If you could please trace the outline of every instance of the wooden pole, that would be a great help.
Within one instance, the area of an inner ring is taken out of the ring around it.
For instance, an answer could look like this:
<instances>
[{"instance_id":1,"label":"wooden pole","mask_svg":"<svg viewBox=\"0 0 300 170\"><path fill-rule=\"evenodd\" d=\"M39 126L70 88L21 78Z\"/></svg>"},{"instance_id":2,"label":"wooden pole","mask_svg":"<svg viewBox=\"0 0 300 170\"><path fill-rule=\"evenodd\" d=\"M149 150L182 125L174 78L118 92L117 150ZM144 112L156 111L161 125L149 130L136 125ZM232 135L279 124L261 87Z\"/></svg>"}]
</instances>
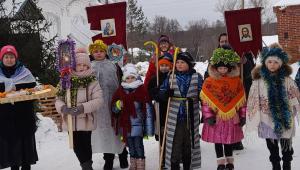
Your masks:
<instances>
[{"instance_id":1,"label":"wooden pole","mask_svg":"<svg viewBox=\"0 0 300 170\"><path fill-rule=\"evenodd\" d=\"M169 97L168 100L167 111L165 120L164 131L162 144L161 149L163 151L165 143L166 138L166 134L167 126L168 118L170 107L171 97ZM173 87L173 82L175 70L175 66L177 58L177 55L179 51L179 49L180 48L176 47L174 55L173 67L172 69L171 80L170 89L174 88ZM161 152L160 155L160 157L159 170L161 170L161 168L163 157L163 152Z\"/></svg>"},{"instance_id":2,"label":"wooden pole","mask_svg":"<svg viewBox=\"0 0 300 170\"><path fill-rule=\"evenodd\" d=\"M73 145L74 147L73 142L73 120L72 115L68 114L67 117L68 126L69 144L70 149L73 149ZM73 107L71 105L71 95L70 88L68 88L66 92L66 97L67 107L69 108Z\"/></svg>"}]
</instances>

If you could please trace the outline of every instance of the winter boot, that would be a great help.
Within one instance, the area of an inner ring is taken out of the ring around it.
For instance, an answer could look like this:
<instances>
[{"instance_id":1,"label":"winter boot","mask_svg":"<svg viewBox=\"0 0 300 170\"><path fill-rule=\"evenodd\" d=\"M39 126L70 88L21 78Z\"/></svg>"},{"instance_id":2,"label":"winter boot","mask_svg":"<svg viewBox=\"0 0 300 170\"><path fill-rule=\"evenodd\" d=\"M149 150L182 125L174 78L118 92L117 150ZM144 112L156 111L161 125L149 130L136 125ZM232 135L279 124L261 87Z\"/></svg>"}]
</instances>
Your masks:
<instances>
[{"instance_id":1,"label":"winter boot","mask_svg":"<svg viewBox=\"0 0 300 170\"><path fill-rule=\"evenodd\" d=\"M243 150L244 148L243 144L241 143L243 142L239 142L232 145L232 147L233 150Z\"/></svg>"},{"instance_id":2,"label":"winter boot","mask_svg":"<svg viewBox=\"0 0 300 170\"><path fill-rule=\"evenodd\" d=\"M119 157L120 167L122 169L128 168L129 165L128 164L127 155L128 157L128 152L125 147L123 151L120 155L119 153Z\"/></svg>"},{"instance_id":3,"label":"winter boot","mask_svg":"<svg viewBox=\"0 0 300 170\"><path fill-rule=\"evenodd\" d=\"M228 163L227 165L226 163L226 170L234 170L234 165L232 163Z\"/></svg>"},{"instance_id":4,"label":"winter boot","mask_svg":"<svg viewBox=\"0 0 300 170\"><path fill-rule=\"evenodd\" d=\"M31 165L22 165L21 170L31 170Z\"/></svg>"},{"instance_id":5,"label":"winter boot","mask_svg":"<svg viewBox=\"0 0 300 170\"><path fill-rule=\"evenodd\" d=\"M180 170L180 166L179 163L177 163L171 162L171 170Z\"/></svg>"},{"instance_id":6,"label":"winter boot","mask_svg":"<svg viewBox=\"0 0 300 170\"><path fill-rule=\"evenodd\" d=\"M11 170L19 170L19 166L11 166Z\"/></svg>"},{"instance_id":7,"label":"winter boot","mask_svg":"<svg viewBox=\"0 0 300 170\"><path fill-rule=\"evenodd\" d=\"M104 152L104 157L105 163L103 169L104 170L112 170L113 169L114 155L115 154L105 153Z\"/></svg>"},{"instance_id":8,"label":"winter boot","mask_svg":"<svg viewBox=\"0 0 300 170\"><path fill-rule=\"evenodd\" d=\"M226 169L225 165L220 164L219 166L218 164L217 170L226 170Z\"/></svg>"},{"instance_id":9,"label":"winter boot","mask_svg":"<svg viewBox=\"0 0 300 170\"><path fill-rule=\"evenodd\" d=\"M136 170L145 170L145 159L136 159Z\"/></svg>"},{"instance_id":10,"label":"winter boot","mask_svg":"<svg viewBox=\"0 0 300 170\"><path fill-rule=\"evenodd\" d=\"M129 170L136 170L137 166L137 164L135 163L137 163L135 158L130 158L130 165Z\"/></svg>"},{"instance_id":11,"label":"winter boot","mask_svg":"<svg viewBox=\"0 0 300 170\"><path fill-rule=\"evenodd\" d=\"M93 161L91 160L88 161L81 164L82 170L93 170L92 165Z\"/></svg>"},{"instance_id":12,"label":"winter boot","mask_svg":"<svg viewBox=\"0 0 300 170\"><path fill-rule=\"evenodd\" d=\"M291 170L291 162L289 161L284 161L283 164L283 170Z\"/></svg>"},{"instance_id":13,"label":"winter boot","mask_svg":"<svg viewBox=\"0 0 300 170\"><path fill-rule=\"evenodd\" d=\"M280 162L272 162L272 170L281 170L281 167Z\"/></svg>"}]
</instances>

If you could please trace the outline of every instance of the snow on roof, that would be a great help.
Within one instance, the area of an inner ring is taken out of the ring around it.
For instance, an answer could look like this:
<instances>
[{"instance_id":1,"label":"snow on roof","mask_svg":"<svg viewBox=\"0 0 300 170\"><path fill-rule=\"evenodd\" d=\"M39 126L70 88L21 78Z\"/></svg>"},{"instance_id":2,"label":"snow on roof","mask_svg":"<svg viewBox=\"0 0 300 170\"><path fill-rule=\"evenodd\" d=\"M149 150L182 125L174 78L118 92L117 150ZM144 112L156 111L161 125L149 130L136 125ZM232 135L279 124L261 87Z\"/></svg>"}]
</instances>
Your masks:
<instances>
[{"instance_id":1,"label":"snow on roof","mask_svg":"<svg viewBox=\"0 0 300 170\"><path fill-rule=\"evenodd\" d=\"M289 6L296 5L300 5L300 0L281 0L274 5L275 6Z\"/></svg>"},{"instance_id":2,"label":"snow on roof","mask_svg":"<svg viewBox=\"0 0 300 170\"><path fill-rule=\"evenodd\" d=\"M263 46L268 46L273 43L278 43L279 42L278 37L278 35L273 35L271 36L263 36L262 38L263 42Z\"/></svg>"}]
</instances>

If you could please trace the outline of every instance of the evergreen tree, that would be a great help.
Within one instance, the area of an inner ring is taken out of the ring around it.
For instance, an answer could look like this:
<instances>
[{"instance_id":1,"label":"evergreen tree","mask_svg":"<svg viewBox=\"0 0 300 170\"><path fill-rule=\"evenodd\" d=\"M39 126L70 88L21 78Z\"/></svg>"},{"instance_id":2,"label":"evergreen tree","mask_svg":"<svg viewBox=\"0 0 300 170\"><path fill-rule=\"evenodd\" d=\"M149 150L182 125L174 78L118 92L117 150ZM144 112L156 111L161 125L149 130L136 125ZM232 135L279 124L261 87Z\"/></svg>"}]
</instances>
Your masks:
<instances>
[{"instance_id":1,"label":"evergreen tree","mask_svg":"<svg viewBox=\"0 0 300 170\"><path fill-rule=\"evenodd\" d=\"M138 7L137 4L137 0L128 0L128 5L127 20L127 24L128 42L128 46L131 47L135 47L142 46L143 44L144 39L143 38L146 33L147 33L147 29L149 25L149 23L143 12L142 7Z\"/></svg>"},{"instance_id":2,"label":"evergreen tree","mask_svg":"<svg viewBox=\"0 0 300 170\"><path fill-rule=\"evenodd\" d=\"M27 9L26 5L21 5L24 10L17 8L22 4L14 2L16 0L11 1L11 10L9 11L3 6L4 0L0 2L0 32L1 36L5 37L5 41L0 43L0 47L9 43L16 46L18 49L21 56L20 59L32 72L34 76L38 77L40 83L56 85L59 79L58 74L55 68L55 62L54 45L56 36L51 38L46 38L45 35L49 30L51 23L45 20L41 13L42 10L36 6L36 2L31 0L27 0L23 3L31 3ZM37 8L31 8L33 4Z\"/></svg>"}]
</instances>

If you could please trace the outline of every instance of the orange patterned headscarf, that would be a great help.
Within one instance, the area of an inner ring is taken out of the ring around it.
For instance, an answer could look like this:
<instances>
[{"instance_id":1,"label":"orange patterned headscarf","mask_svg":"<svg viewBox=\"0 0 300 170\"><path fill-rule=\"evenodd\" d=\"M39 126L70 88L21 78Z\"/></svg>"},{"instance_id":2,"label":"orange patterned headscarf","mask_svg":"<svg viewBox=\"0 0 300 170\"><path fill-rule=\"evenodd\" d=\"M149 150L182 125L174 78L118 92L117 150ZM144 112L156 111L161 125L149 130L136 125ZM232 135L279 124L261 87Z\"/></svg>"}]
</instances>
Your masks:
<instances>
[{"instance_id":1,"label":"orange patterned headscarf","mask_svg":"<svg viewBox=\"0 0 300 170\"><path fill-rule=\"evenodd\" d=\"M241 107L245 104L246 100L244 89L240 78L238 77L223 77L219 79L215 79L211 77L208 77L204 82L200 95L202 101L208 104L211 108L217 115L220 119L224 120L228 120L234 117L239 109Z\"/></svg>"}]
</instances>

